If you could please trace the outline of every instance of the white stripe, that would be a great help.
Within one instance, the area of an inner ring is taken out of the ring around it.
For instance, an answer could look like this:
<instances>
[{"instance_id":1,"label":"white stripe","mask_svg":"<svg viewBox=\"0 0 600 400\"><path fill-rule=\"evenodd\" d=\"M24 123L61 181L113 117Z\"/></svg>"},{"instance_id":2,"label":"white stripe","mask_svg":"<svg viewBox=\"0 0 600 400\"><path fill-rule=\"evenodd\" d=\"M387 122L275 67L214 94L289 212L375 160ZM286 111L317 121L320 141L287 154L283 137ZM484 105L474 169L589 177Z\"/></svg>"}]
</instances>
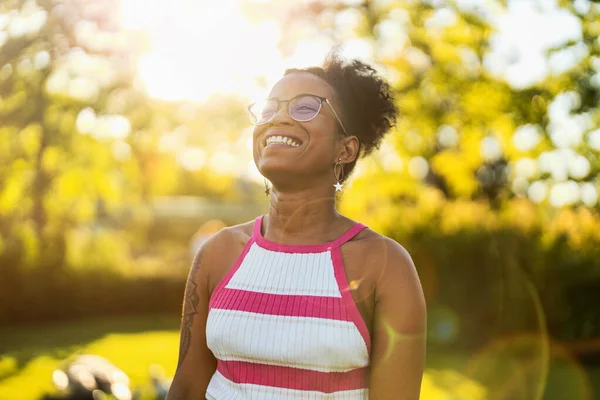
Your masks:
<instances>
[{"instance_id":1,"label":"white stripe","mask_svg":"<svg viewBox=\"0 0 600 400\"><path fill-rule=\"evenodd\" d=\"M216 371L209 384L207 390L207 398L222 399L245 399L268 400L298 400L303 399L326 400L368 400L368 389L359 389L342 391L331 393L324 393L316 391L306 391L280 388L251 384L238 384L229 380L217 371Z\"/></svg>"},{"instance_id":2,"label":"white stripe","mask_svg":"<svg viewBox=\"0 0 600 400\"><path fill-rule=\"evenodd\" d=\"M335 297L341 298L341 294L334 274L334 270L330 252L312 253L287 253L271 251L260 247L254 242L239 268L226 286L226 288L252 291L272 294L295 295L305 295Z\"/></svg>"},{"instance_id":3,"label":"white stripe","mask_svg":"<svg viewBox=\"0 0 600 400\"><path fill-rule=\"evenodd\" d=\"M232 360L308 369L325 372L343 372L368 366L369 358L365 342L353 322L319 318L270 315L240 311L211 308L207 321L207 344L217 359Z\"/></svg>"}]
</instances>

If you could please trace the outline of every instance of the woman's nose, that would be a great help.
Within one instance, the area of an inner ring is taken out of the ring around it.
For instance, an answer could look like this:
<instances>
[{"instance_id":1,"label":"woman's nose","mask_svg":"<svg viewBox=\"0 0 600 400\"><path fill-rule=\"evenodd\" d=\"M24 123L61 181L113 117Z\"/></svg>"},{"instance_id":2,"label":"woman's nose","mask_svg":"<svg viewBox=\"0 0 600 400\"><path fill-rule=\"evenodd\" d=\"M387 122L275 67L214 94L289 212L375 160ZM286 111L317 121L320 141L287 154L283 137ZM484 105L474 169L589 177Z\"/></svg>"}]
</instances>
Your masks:
<instances>
[{"instance_id":1,"label":"woman's nose","mask_svg":"<svg viewBox=\"0 0 600 400\"><path fill-rule=\"evenodd\" d=\"M270 123L277 123L286 122L292 124L293 120L289 114L288 106L287 103L283 103L285 104L281 104L281 105L277 111L273 116L269 122Z\"/></svg>"}]
</instances>

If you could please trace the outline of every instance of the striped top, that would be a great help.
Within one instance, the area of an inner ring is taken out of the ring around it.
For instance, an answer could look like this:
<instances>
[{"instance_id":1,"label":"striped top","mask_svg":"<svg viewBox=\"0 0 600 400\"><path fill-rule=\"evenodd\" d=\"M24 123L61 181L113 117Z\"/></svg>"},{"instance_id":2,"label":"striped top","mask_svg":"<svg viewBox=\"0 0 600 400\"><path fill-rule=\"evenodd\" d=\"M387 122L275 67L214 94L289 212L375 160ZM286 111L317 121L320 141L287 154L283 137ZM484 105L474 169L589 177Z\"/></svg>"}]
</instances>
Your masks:
<instances>
[{"instance_id":1,"label":"striped top","mask_svg":"<svg viewBox=\"0 0 600 400\"><path fill-rule=\"evenodd\" d=\"M280 400L303 399L369 399L367 382L371 342L368 330L353 300L345 274L340 247L366 227L358 223L333 242L316 245L295 245L277 244L266 239L261 235L262 216L255 220L252 236L233 267L218 285L211 296L206 329L207 344L217 359L217 368L207 388L206 398L212 400L239 399Z\"/></svg>"}]
</instances>

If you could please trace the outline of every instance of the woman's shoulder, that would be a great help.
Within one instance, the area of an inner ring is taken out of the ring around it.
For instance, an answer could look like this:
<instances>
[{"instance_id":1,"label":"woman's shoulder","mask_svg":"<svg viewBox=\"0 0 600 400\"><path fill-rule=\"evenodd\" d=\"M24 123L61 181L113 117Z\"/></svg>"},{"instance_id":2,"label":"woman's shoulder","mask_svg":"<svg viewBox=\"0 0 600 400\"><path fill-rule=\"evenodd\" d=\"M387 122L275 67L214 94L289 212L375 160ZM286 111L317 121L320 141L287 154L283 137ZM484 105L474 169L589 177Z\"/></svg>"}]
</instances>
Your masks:
<instances>
[{"instance_id":1,"label":"woman's shoulder","mask_svg":"<svg viewBox=\"0 0 600 400\"><path fill-rule=\"evenodd\" d=\"M224 227L210 236L205 242L203 246L205 251L219 254L222 250L229 249L239 244L245 245L252 235L254 221L248 221L240 224Z\"/></svg>"},{"instance_id":2,"label":"woman's shoulder","mask_svg":"<svg viewBox=\"0 0 600 400\"><path fill-rule=\"evenodd\" d=\"M411 262L409 253L399 242L392 238L372 230L366 227L350 241L351 245L347 247L348 256L353 259L360 260L363 265L369 265L369 270L377 274L384 274L389 267L396 268L411 268Z\"/></svg>"},{"instance_id":3,"label":"woman's shoulder","mask_svg":"<svg viewBox=\"0 0 600 400\"><path fill-rule=\"evenodd\" d=\"M209 293L212 293L217 284L226 274L237 259L250 239L252 234L253 225L253 221L247 222L223 228L209 237L203 244L199 250L196 259L202 259L208 280Z\"/></svg>"},{"instance_id":4,"label":"woman's shoulder","mask_svg":"<svg viewBox=\"0 0 600 400\"><path fill-rule=\"evenodd\" d=\"M377 246L381 248L385 248L387 250L397 251L404 248L402 245L392 238L372 230L367 226L357 234L353 241L365 246Z\"/></svg>"}]
</instances>

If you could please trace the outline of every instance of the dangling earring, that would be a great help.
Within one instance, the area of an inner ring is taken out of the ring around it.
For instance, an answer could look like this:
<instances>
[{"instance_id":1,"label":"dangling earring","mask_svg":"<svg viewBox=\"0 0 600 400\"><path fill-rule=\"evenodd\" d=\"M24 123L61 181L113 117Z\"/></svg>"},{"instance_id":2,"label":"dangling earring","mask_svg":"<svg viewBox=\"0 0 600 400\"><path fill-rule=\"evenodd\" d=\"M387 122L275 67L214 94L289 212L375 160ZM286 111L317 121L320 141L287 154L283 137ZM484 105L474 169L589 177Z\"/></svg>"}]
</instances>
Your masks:
<instances>
[{"instance_id":1,"label":"dangling earring","mask_svg":"<svg viewBox=\"0 0 600 400\"><path fill-rule=\"evenodd\" d=\"M335 187L336 191L342 191L343 184L340 182L343 180L344 176L344 171L343 164L340 162L341 158L336 163L333 170L335 179L336 179L337 183L333 185ZM338 174L338 172L338 166L342 173Z\"/></svg>"},{"instance_id":2,"label":"dangling earring","mask_svg":"<svg viewBox=\"0 0 600 400\"><path fill-rule=\"evenodd\" d=\"M270 194L270 188L269 186L266 178L264 178L265 190L266 197L267 196L271 195Z\"/></svg>"}]
</instances>

